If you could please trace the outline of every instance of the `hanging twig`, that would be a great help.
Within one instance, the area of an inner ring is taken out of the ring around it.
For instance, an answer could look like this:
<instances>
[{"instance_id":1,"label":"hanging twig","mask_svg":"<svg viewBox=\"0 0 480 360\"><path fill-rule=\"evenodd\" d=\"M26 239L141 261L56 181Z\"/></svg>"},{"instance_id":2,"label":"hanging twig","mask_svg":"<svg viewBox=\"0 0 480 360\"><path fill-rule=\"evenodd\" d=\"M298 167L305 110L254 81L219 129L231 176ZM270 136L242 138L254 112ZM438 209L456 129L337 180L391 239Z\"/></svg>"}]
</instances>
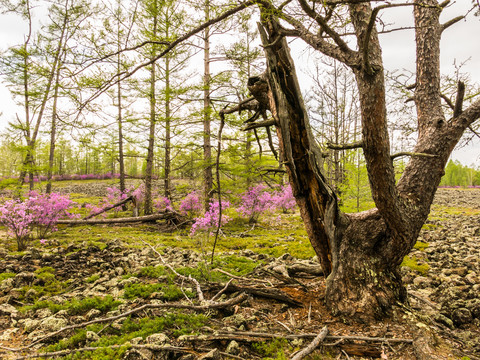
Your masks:
<instances>
[{"instance_id":1,"label":"hanging twig","mask_svg":"<svg viewBox=\"0 0 480 360\"><path fill-rule=\"evenodd\" d=\"M218 132L218 141L216 161L216 168L217 188L219 207L219 211L217 227L216 229L214 243L212 248L211 259L211 264L213 265L215 249L220 231L222 216L221 186L220 181L220 173L219 168L221 148L222 138L222 132L225 122L224 117L220 116L221 121L220 122L220 126Z\"/></svg>"}]
</instances>

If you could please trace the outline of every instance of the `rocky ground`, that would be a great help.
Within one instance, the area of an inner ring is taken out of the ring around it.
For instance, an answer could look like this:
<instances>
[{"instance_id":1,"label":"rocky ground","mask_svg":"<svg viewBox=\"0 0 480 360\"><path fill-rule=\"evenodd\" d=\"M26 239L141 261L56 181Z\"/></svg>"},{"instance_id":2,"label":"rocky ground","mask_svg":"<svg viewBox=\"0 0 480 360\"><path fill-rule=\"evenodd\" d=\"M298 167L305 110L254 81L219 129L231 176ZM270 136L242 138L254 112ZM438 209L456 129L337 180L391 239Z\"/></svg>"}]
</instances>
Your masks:
<instances>
[{"instance_id":1,"label":"rocky ground","mask_svg":"<svg viewBox=\"0 0 480 360\"><path fill-rule=\"evenodd\" d=\"M419 244L410 255L410 261L402 269L411 304L398 306L390 320L366 325L347 324L332 317L323 304L324 279L317 274L320 270L313 260L298 260L287 254L277 258L247 250L223 255L224 263L230 264L234 255L238 269L253 265L254 270L237 276L217 271L202 271L204 260L198 252L168 247L160 255L147 245L135 248L114 240L107 242L104 248L82 243L64 247L34 250L19 254L0 251L0 317L0 358L11 359L27 358L43 351L60 354L71 358L98 359L290 359L293 351L304 348L324 325L328 326L329 336L317 354L309 359L480 359L480 190L441 189L437 195L432 214L421 235ZM112 350L85 352L100 347ZM180 303L183 309L174 309Z\"/></svg>"}]
</instances>

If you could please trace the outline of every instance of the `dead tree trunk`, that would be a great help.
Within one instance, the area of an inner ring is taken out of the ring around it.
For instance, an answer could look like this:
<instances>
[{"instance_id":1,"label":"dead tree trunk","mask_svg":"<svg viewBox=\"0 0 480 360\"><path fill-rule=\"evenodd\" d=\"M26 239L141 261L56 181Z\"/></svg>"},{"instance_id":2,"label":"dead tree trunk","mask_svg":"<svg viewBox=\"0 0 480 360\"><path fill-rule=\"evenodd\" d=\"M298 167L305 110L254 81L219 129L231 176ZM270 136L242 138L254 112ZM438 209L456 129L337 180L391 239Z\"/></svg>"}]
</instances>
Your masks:
<instances>
[{"instance_id":1,"label":"dead tree trunk","mask_svg":"<svg viewBox=\"0 0 480 360\"><path fill-rule=\"evenodd\" d=\"M262 23L259 28L267 60L267 70L264 75L249 78L249 89L258 102L261 111L271 110L289 179L310 240L327 276L326 301L332 312L348 319L369 320L382 317L389 313L393 304L407 298L399 273L399 267L403 258L411 250L426 219L448 157L467 127L480 117L480 100L475 101L465 110L461 110L462 96L459 90L458 107L450 120L446 120L441 104L439 55L441 32L458 20L457 18L443 25L439 24L439 16L443 8L434 0L415 0L414 12L417 49L417 76L415 88L415 100L418 118L418 140L408 164L400 180L396 184L390 148L387 123L385 79L380 45L375 27L375 19L380 7L373 10L369 2L348 3L349 18L355 30L359 51L352 51L342 39L306 1L299 0L302 10L319 25L321 30L318 34L310 32L301 22L286 14L281 15L294 29L282 28L274 16L275 10L270 3L263 2ZM321 155L310 130L309 120L304 105L294 67L285 38L286 35L300 37L317 50L346 64L353 70L359 90L363 140L358 144L364 151L373 199L377 208L361 213L344 214L339 210L336 195L328 185L322 173ZM328 43L322 36L325 31L333 41Z\"/></svg>"},{"instance_id":2,"label":"dead tree trunk","mask_svg":"<svg viewBox=\"0 0 480 360\"><path fill-rule=\"evenodd\" d=\"M384 316L395 302L405 300L406 293L398 273L398 262L385 261L385 256L389 249L385 247L392 235L392 231L387 231L387 225L377 209L365 213L349 215L341 213L338 207L336 195L327 183L321 169L322 156L310 129L309 119L304 105L294 67L286 42L278 32L278 25L274 20L266 21L259 27L267 59L267 69L266 76L251 78L249 88L258 101L271 111L277 128L277 132L291 186L295 197L311 243L328 277L326 300L333 313L360 320Z\"/></svg>"}]
</instances>

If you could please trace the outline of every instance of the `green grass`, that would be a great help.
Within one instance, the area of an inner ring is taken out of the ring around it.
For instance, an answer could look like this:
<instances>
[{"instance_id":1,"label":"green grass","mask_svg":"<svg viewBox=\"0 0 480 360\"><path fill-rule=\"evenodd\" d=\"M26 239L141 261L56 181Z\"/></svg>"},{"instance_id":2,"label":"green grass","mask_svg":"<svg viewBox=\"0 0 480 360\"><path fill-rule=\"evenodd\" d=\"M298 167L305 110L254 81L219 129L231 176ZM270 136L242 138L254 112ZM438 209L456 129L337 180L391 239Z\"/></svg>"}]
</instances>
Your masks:
<instances>
[{"instance_id":1,"label":"green grass","mask_svg":"<svg viewBox=\"0 0 480 360\"><path fill-rule=\"evenodd\" d=\"M430 269L428 264L419 264L417 258L413 256L411 257L407 255L408 256L405 256L401 266L405 266L408 267L413 270L420 273L420 274L425 275L429 270Z\"/></svg>"},{"instance_id":2,"label":"green grass","mask_svg":"<svg viewBox=\"0 0 480 360\"><path fill-rule=\"evenodd\" d=\"M108 295L104 297L97 297L80 299L74 298L61 304L57 304L50 301L37 301L32 305L28 305L21 308L22 313L30 310L35 311L39 309L46 308L50 309L54 314L62 310L66 310L71 315L78 315L87 313L90 309L95 309L99 310L103 313L116 309L122 302L114 300L112 296Z\"/></svg>"},{"instance_id":3,"label":"green grass","mask_svg":"<svg viewBox=\"0 0 480 360\"><path fill-rule=\"evenodd\" d=\"M140 298L147 299L154 293L160 293L159 299L160 298L163 300L172 301L181 299L185 297L185 295L192 298L196 295L192 291L184 290L184 292L177 286L173 284L162 284L164 283L146 284L137 283L133 284L128 284L124 289L124 299L133 299Z\"/></svg>"}]
</instances>

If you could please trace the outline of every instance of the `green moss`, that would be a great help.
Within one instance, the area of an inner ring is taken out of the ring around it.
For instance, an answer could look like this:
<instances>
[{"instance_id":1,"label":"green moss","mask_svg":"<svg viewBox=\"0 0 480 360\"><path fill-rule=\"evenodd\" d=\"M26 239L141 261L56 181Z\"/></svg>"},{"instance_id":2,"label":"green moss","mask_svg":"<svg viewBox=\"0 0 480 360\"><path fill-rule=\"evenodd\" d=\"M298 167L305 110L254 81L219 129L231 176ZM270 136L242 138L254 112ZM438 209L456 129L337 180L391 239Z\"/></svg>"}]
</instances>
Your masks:
<instances>
[{"instance_id":1,"label":"green moss","mask_svg":"<svg viewBox=\"0 0 480 360\"><path fill-rule=\"evenodd\" d=\"M257 343L253 343L253 348L257 351L262 355L262 359L267 360L287 360L288 358L285 352L291 352L292 348L286 339L277 338L270 341Z\"/></svg>"},{"instance_id":2,"label":"green moss","mask_svg":"<svg viewBox=\"0 0 480 360\"><path fill-rule=\"evenodd\" d=\"M415 245L414 246L415 249L422 251L423 251L430 245L427 242L417 241Z\"/></svg>"},{"instance_id":3,"label":"green moss","mask_svg":"<svg viewBox=\"0 0 480 360\"><path fill-rule=\"evenodd\" d=\"M100 278L100 275L99 274L95 274L89 277L85 280L88 283L92 283L96 281Z\"/></svg>"},{"instance_id":4,"label":"green moss","mask_svg":"<svg viewBox=\"0 0 480 360\"><path fill-rule=\"evenodd\" d=\"M158 266L152 267L154 266L149 266L141 269L137 274L138 277L157 278L164 276L168 274L164 266Z\"/></svg>"},{"instance_id":5,"label":"green moss","mask_svg":"<svg viewBox=\"0 0 480 360\"><path fill-rule=\"evenodd\" d=\"M407 255L408 256L405 256L401 266L405 266L408 267L413 270L418 272L423 275L427 273L429 269L429 265L427 264L419 264L417 258L413 256L411 257Z\"/></svg>"},{"instance_id":6,"label":"green moss","mask_svg":"<svg viewBox=\"0 0 480 360\"><path fill-rule=\"evenodd\" d=\"M190 291L182 291L179 287L173 284L142 284L136 283L134 284L128 284L124 289L124 298L129 299L142 298L146 299L150 297L153 293L160 293L159 298L171 301L180 299L184 297L185 295L189 297L194 297L194 293Z\"/></svg>"},{"instance_id":7,"label":"green moss","mask_svg":"<svg viewBox=\"0 0 480 360\"><path fill-rule=\"evenodd\" d=\"M90 309L95 309L99 310L103 313L116 309L122 302L115 300L112 296L108 295L104 297L97 297L80 299L74 298L69 301L59 304L48 301L39 301L30 306L25 306L20 310L24 312L31 310L33 311L44 308L49 308L54 314L61 310L66 310L71 315L86 314Z\"/></svg>"},{"instance_id":8,"label":"green moss","mask_svg":"<svg viewBox=\"0 0 480 360\"><path fill-rule=\"evenodd\" d=\"M3 272L5 273L0 273L0 282L9 278L12 278L16 276L16 274L15 273L7 272Z\"/></svg>"},{"instance_id":9,"label":"green moss","mask_svg":"<svg viewBox=\"0 0 480 360\"><path fill-rule=\"evenodd\" d=\"M105 327L105 324L94 324L90 325L85 329L78 330L69 338L64 339L47 347L45 351L57 351L79 347L86 345L86 332L91 331L98 334L102 330L100 339L94 342L88 344L88 346L97 347L106 347L114 345L126 345L128 348L128 341L140 336L144 339L150 335L157 333L162 332L175 337L186 334L192 334L207 323L208 319L205 315L189 314L173 312L163 314L159 317L149 318L125 318L120 328ZM110 349L115 351L109 354L105 353L106 349L102 349L91 353L80 353L78 359L119 359L117 349ZM101 357L102 353L105 357Z\"/></svg>"}]
</instances>

